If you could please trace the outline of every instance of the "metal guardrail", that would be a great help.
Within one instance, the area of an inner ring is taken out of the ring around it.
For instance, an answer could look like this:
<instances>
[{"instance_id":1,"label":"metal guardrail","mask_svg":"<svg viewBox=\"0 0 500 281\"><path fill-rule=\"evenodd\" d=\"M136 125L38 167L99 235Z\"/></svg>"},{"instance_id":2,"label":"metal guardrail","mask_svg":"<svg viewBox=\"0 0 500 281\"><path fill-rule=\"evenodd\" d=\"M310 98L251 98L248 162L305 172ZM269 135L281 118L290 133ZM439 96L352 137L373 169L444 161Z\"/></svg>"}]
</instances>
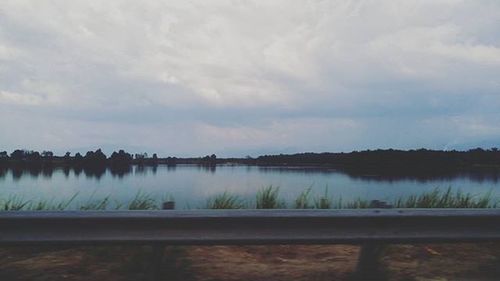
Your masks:
<instances>
[{"instance_id":1,"label":"metal guardrail","mask_svg":"<svg viewBox=\"0 0 500 281\"><path fill-rule=\"evenodd\" d=\"M150 280L162 280L162 262L165 252L164 245L244 245L273 244L362 244L353 280L383 280L380 258L387 243L451 242L490 241L500 240L500 210L496 209L365 209L363 210L245 210L139 211L27 212L23 211L11 212L0 212L0 245L45 244L82 244L137 243L154 245L151 259Z\"/></svg>"},{"instance_id":2,"label":"metal guardrail","mask_svg":"<svg viewBox=\"0 0 500 281\"><path fill-rule=\"evenodd\" d=\"M500 240L500 210L494 209L365 209L363 210L250 210L130 211L34 212L0 212L0 244L32 244L55 243L82 244L117 243L157 243L175 245L203 245L312 244L347 244L392 243L447 242L483 241Z\"/></svg>"}]
</instances>

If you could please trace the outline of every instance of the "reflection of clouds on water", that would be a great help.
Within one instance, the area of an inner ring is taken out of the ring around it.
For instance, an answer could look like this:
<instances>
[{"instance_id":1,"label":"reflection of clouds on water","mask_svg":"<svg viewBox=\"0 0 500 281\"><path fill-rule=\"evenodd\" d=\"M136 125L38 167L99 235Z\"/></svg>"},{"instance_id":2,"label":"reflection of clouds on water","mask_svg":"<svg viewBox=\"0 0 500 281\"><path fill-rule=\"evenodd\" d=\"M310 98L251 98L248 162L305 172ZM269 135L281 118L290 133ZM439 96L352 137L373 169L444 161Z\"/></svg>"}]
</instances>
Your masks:
<instances>
[{"instance_id":1,"label":"reflection of clouds on water","mask_svg":"<svg viewBox=\"0 0 500 281\"><path fill-rule=\"evenodd\" d=\"M5 170L0 174L0 197L15 195L28 199L66 199L78 193L77 202L84 202L92 196L97 199L110 195L113 200L127 202L140 191L151 195L159 200L171 194L175 199L179 208L203 206L207 198L226 191L236 194L250 201L254 200L256 194L259 189L272 185L280 188L281 197L291 203L299 193L308 188L312 188L312 197L323 194L326 188L334 200L370 199L391 200L397 197L420 193L438 188L445 189L450 186L454 189L475 194L483 194L491 190L495 197L499 188L499 173L463 173L452 175L428 177L363 175L348 174L332 169L323 169L311 167L277 167L233 166L202 167L194 165L180 165L174 166L161 165L157 166L135 166L123 168L93 170L58 168L49 171L40 169L26 170L15 169Z\"/></svg>"}]
</instances>

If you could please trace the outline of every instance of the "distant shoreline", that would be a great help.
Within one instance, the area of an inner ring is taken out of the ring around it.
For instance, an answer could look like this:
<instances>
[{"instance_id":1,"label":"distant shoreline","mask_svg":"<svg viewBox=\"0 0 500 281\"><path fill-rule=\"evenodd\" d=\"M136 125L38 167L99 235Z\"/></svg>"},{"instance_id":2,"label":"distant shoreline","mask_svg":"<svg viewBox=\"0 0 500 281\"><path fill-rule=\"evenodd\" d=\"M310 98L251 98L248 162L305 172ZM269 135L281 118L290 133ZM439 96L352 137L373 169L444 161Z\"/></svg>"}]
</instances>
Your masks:
<instances>
[{"instance_id":1,"label":"distant shoreline","mask_svg":"<svg viewBox=\"0 0 500 281\"><path fill-rule=\"evenodd\" d=\"M346 153L308 153L269 155L265 155L254 158L250 157L240 158L218 158L214 154L201 157L182 158L172 157L159 158L156 153L151 156L144 154L132 154L121 150L112 154L108 157L100 149L87 152L84 156L79 153L72 155L68 153L63 156L57 156L49 151L40 152L24 150L16 150L10 154L5 151L0 153L0 169L26 169L31 170L60 168L99 171L110 169L119 173L127 171L131 165L148 166L167 165L172 166L184 164L198 165L206 167L215 167L219 165L249 165L263 167L305 167L334 169L348 174L361 175L382 175L423 176L444 175L465 172L482 172L495 173L500 172L500 152L497 148L487 149L478 148L466 151L445 151L421 149L417 150L392 150L394 149L357 151Z\"/></svg>"}]
</instances>

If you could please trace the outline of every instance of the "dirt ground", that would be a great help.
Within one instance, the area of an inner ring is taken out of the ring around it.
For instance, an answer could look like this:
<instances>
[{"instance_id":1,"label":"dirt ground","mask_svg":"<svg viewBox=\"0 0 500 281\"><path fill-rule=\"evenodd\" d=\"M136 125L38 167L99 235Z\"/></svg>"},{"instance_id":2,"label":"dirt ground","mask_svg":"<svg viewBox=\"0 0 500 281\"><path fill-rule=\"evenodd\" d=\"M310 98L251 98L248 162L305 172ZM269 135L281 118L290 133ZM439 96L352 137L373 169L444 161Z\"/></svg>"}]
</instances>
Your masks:
<instances>
[{"instance_id":1,"label":"dirt ground","mask_svg":"<svg viewBox=\"0 0 500 281\"><path fill-rule=\"evenodd\" d=\"M353 280L360 247L347 245L315 245L313 246L244 246L166 247L160 280L197 280L201 281L230 280L255 281L264 280L318 280ZM53 248L41 247L26 247L6 248L0 249L0 280L27 280L42 281L73 280L81 281L100 280L112 281L147 280L151 278L152 257L153 255L151 246L110 246L106 247ZM386 280L422 281L427 280L500 280L500 243L488 243L486 244L393 245L387 247L381 260L383 267L383 275ZM366 277L366 281L376 278Z\"/></svg>"}]
</instances>

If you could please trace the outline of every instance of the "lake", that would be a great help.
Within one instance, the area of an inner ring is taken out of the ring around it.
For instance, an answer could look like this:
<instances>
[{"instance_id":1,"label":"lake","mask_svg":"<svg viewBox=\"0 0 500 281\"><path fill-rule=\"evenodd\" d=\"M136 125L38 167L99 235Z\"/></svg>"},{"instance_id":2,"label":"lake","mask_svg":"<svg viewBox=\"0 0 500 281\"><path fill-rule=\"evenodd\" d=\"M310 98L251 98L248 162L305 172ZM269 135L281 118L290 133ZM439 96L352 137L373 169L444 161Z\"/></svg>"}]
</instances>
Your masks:
<instances>
[{"instance_id":1,"label":"lake","mask_svg":"<svg viewBox=\"0 0 500 281\"><path fill-rule=\"evenodd\" d=\"M313 194L322 195L328 187L328 193L335 199L341 198L346 201L359 198L391 201L397 197L417 194L439 188L444 190L450 186L454 189L481 195L491 191L494 198L498 198L500 187L500 175L467 174L444 177L422 178L382 177L374 175L349 175L332 169L299 167L266 167L231 165L208 167L193 165L178 165L174 166L160 165L155 167L133 166L123 172L118 172L107 169L96 174L83 171L56 169L48 171L21 171L5 170L0 173L0 198L7 198L13 196L27 200L60 200L67 199L78 193L75 202L86 202L90 198L99 199L110 195L113 200L127 202L139 192L148 193L160 200L170 195L174 197L178 209L199 207L204 205L208 197L228 191L247 199L252 200L259 189L271 185L280 187L281 197L291 203L300 193L308 188L312 189Z\"/></svg>"}]
</instances>

